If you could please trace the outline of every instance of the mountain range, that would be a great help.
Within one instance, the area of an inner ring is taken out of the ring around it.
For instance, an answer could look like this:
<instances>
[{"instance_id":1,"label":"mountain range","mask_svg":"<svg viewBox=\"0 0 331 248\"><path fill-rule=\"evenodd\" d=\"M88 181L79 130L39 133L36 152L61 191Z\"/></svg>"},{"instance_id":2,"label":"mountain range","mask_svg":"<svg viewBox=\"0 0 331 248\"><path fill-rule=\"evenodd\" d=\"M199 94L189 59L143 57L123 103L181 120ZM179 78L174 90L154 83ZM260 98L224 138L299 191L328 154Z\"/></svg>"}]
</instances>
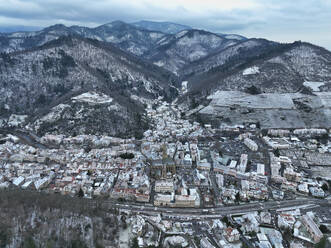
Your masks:
<instances>
[{"instance_id":1,"label":"mountain range","mask_svg":"<svg viewBox=\"0 0 331 248\"><path fill-rule=\"evenodd\" d=\"M76 26L67 27L61 24L54 25L38 31L24 32L4 33L0 35L0 52L4 52L8 53L16 51L20 51L43 45L52 40L57 39L62 36L76 35L86 38L94 39L105 42L111 43L122 50L147 60L157 65L162 64L164 68L176 73L182 66L192 62L230 46L247 39L245 37L234 35L215 34L207 31L193 29L190 27L172 23L160 23L143 21L131 24L120 21L115 21L95 28Z\"/></svg>"},{"instance_id":2,"label":"mountain range","mask_svg":"<svg viewBox=\"0 0 331 248\"><path fill-rule=\"evenodd\" d=\"M189 109L201 104L208 104L208 97L220 90L254 91L252 93L276 93L301 92L308 94L314 94L305 86L304 82L324 82L321 91L331 91L331 52L325 49L305 42L285 44L258 38L247 38L239 35L214 33L174 23L141 21L129 24L119 20L93 28L57 24L38 31L5 33L0 33L0 124L5 125L9 116L13 114L27 115L26 125L38 133L56 132L63 133L86 133L120 135L125 134L130 135L141 133L148 125L148 120L144 120L144 107L160 96L169 101L179 96L179 102ZM188 91L181 92L180 81L188 81ZM97 97L105 101L96 101Z\"/></svg>"},{"instance_id":3,"label":"mountain range","mask_svg":"<svg viewBox=\"0 0 331 248\"><path fill-rule=\"evenodd\" d=\"M182 31L192 29L192 27L175 23L169 22L158 22L148 21L142 20L131 24L135 26L146 30L154 31L158 31L164 33L171 34L175 34Z\"/></svg>"}]
</instances>

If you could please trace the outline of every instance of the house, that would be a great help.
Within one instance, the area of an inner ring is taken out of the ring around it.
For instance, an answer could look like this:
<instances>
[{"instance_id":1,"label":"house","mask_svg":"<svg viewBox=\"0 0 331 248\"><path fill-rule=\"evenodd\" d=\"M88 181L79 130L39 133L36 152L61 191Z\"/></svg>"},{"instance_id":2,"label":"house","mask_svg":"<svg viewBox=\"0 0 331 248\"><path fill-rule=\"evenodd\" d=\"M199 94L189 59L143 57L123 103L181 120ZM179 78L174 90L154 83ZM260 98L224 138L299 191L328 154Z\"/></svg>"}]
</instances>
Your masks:
<instances>
[{"instance_id":1,"label":"house","mask_svg":"<svg viewBox=\"0 0 331 248\"><path fill-rule=\"evenodd\" d=\"M263 224L271 224L272 222L272 217L270 213L268 212L261 212L260 215L260 222Z\"/></svg>"},{"instance_id":2,"label":"house","mask_svg":"<svg viewBox=\"0 0 331 248\"><path fill-rule=\"evenodd\" d=\"M257 151L258 150L258 146L254 141L249 138L245 138L244 140L244 144L251 150L253 151Z\"/></svg>"},{"instance_id":3,"label":"house","mask_svg":"<svg viewBox=\"0 0 331 248\"><path fill-rule=\"evenodd\" d=\"M231 160L229 167L229 168L234 169L235 169L237 165L237 161L235 160Z\"/></svg>"},{"instance_id":4,"label":"house","mask_svg":"<svg viewBox=\"0 0 331 248\"><path fill-rule=\"evenodd\" d=\"M30 187L33 183L33 181L26 181L21 187L23 188L21 189L26 189Z\"/></svg>"},{"instance_id":5,"label":"house","mask_svg":"<svg viewBox=\"0 0 331 248\"><path fill-rule=\"evenodd\" d=\"M24 177L20 176L18 177L13 180L13 184L18 187L22 185L24 183L25 179Z\"/></svg>"},{"instance_id":6,"label":"house","mask_svg":"<svg viewBox=\"0 0 331 248\"><path fill-rule=\"evenodd\" d=\"M268 237L270 244L271 242L272 247L277 248L282 248L284 247L282 243L283 241L282 234L277 230L270 228L261 228L261 233L264 234Z\"/></svg>"},{"instance_id":7,"label":"house","mask_svg":"<svg viewBox=\"0 0 331 248\"><path fill-rule=\"evenodd\" d=\"M250 189L250 184L248 180L241 180L241 187L243 191L246 191Z\"/></svg>"},{"instance_id":8,"label":"house","mask_svg":"<svg viewBox=\"0 0 331 248\"><path fill-rule=\"evenodd\" d=\"M289 149L290 147L289 141L288 143L285 139L271 139L270 137L264 136L263 139L266 144L274 149Z\"/></svg>"},{"instance_id":9,"label":"house","mask_svg":"<svg viewBox=\"0 0 331 248\"><path fill-rule=\"evenodd\" d=\"M311 217L306 214L302 216L302 222L312 237L315 243L318 243L321 239L323 237L323 233L321 231L318 226Z\"/></svg>"},{"instance_id":10,"label":"house","mask_svg":"<svg viewBox=\"0 0 331 248\"><path fill-rule=\"evenodd\" d=\"M226 239L230 242L234 242L239 240L240 236L240 234L238 230L234 228L230 227L229 227L224 230L224 235Z\"/></svg>"},{"instance_id":11,"label":"house","mask_svg":"<svg viewBox=\"0 0 331 248\"><path fill-rule=\"evenodd\" d=\"M248 161L248 155L246 154L242 154L240 159L239 170L239 171L244 173L246 170L247 165Z\"/></svg>"},{"instance_id":12,"label":"house","mask_svg":"<svg viewBox=\"0 0 331 248\"><path fill-rule=\"evenodd\" d=\"M325 197L325 193L321 188L315 187L310 187L309 190L312 195L312 196L320 198L324 198Z\"/></svg>"},{"instance_id":13,"label":"house","mask_svg":"<svg viewBox=\"0 0 331 248\"><path fill-rule=\"evenodd\" d=\"M304 248L304 247L301 243L297 243L293 242L290 244L290 248Z\"/></svg>"},{"instance_id":14,"label":"house","mask_svg":"<svg viewBox=\"0 0 331 248\"><path fill-rule=\"evenodd\" d=\"M192 208L196 206L196 202L197 198L195 195L191 195L187 196L183 195L175 195L175 202L174 207L192 207Z\"/></svg>"},{"instance_id":15,"label":"house","mask_svg":"<svg viewBox=\"0 0 331 248\"><path fill-rule=\"evenodd\" d=\"M197 167L199 170L210 171L211 165L210 163L205 160L202 160L197 163Z\"/></svg>"},{"instance_id":16,"label":"house","mask_svg":"<svg viewBox=\"0 0 331 248\"><path fill-rule=\"evenodd\" d=\"M171 203L174 202L174 195L168 195L160 194L156 194L154 198L154 205L157 206L171 206Z\"/></svg>"},{"instance_id":17,"label":"house","mask_svg":"<svg viewBox=\"0 0 331 248\"><path fill-rule=\"evenodd\" d=\"M212 248L216 247L212 245L208 238L205 237L201 239L200 242L200 248Z\"/></svg>"},{"instance_id":18,"label":"house","mask_svg":"<svg viewBox=\"0 0 331 248\"><path fill-rule=\"evenodd\" d=\"M292 229L296 220L295 219L293 215L287 214L279 214L278 218L278 222L277 223L279 228L285 229L289 228Z\"/></svg>"},{"instance_id":19,"label":"house","mask_svg":"<svg viewBox=\"0 0 331 248\"><path fill-rule=\"evenodd\" d=\"M170 193L174 191L175 187L174 188L174 183L173 181L163 180L159 180L155 182L155 192L160 193Z\"/></svg>"},{"instance_id":20,"label":"house","mask_svg":"<svg viewBox=\"0 0 331 248\"><path fill-rule=\"evenodd\" d=\"M257 237L259 242L258 245L259 248L272 248L272 246L268 240L267 236L265 234L259 233L258 232Z\"/></svg>"},{"instance_id":21,"label":"house","mask_svg":"<svg viewBox=\"0 0 331 248\"><path fill-rule=\"evenodd\" d=\"M282 183L281 188L282 190L296 192L297 187L297 183L292 182L288 182L286 181Z\"/></svg>"},{"instance_id":22,"label":"house","mask_svg":"<svg viewBox=\"0 0 331 248\"><path fill-rule=\"evenodd\" d=\"M296 129L292 132L296 135L301 136L305 136L320 135L327 134L327 130L325 129L317 129L311 128L313 129Z\"/></svg>"},{"instance_id":23,"label":"house","mask_svg":"<svg viewBox=\"0 0 331 248\"><path fill-rule=\"evenodd\" d=\"M216 181L219 188L220 188L224 186L224 176L221 174L216 174Z\"/></svg>"},{"instance_id":24,"label":"house","mask_svg":"<svg viewBox=\"0 0 331 248\"><path fill-rule=\"evenodd\" d=\"M191 166L192 164L192 159L190 154L185 154L183 161L184 165L186 165Z\"/></svg>"},{"instance_id":25,"label":"house","mask_svg":"<svg viewBox=\"0 0 331 248\"><path fill-rule=\"evenodd\" d=\"M308 185L305 181L304 183L298 185L298 192L308 195L309 193Z\"/></svg>"},{"instance_id":26,"label":"house","mask_svg":"<svg viewBox=\"0 0 331 248\"><path fill-rule=\"evenodd\" d=\"M150 199L150 192L144 192L142 193L136 193L135 196L135 200L138 202L143 202L148 203Z\"/></svg>"},{"instance_id":27,"label":"house","mask_svg":"<svg viewBox=\"0 0 331 248\"><path fill-rule=\"evenodd\" d=\"M0 189L4 189L9 187L9 182L4 182L0 183Z\"/></svg>"},{"instance_id":28,"label":"house","mask_svg":"<svg viewBox=\"0 0 331 248\"><path fill-rule=\"evenodd\" d=\"M241 230L246 233L254 232L257 233L259 232L259 224L257 220L256 219L254 214L247 214L243 216L244 222L242 224Z\"/></svg>"},{"instance_id":29,"label":"house","mask_svg":"<svg viewBox=\"0 0 331 248\"><path fill-rule=\"evenodd\" d=\"M287 167L284 171L284 176L288 181L299 182L300 182L302 178L301 174L294 171L293 168L289 167Z\"/></svg>"},{"instance_id":30,"label":"house","mask_svg":"<svg viewBox=\"0 0 331 248\"><path fill-rule=\"evenodd\" d=\"M281 137L288 136L290 135L290 131L289 130L281 129L269 129L268 131L268 135L272 136L276 136Z\"/></svg>"},{"instance_id":31,"label":"house","mask_svg":"<svg viewBox=\"0 0 331 248\"><path fill-rule=\"evenodd\" d=\"M257 174L260 175L265 175L265 165L260 163L258 163L257 166Z\"/></svg>"},{"instance_id":32,"label":"house","mask_svg":"<svg viewBox=\"0 0 331 248\"><path fill-rule=\"evenodd\" d=\"M34 182L34 185L37 191L38 190L44 188L51 182L51 178L49 177L45 177L47 178L43 178L38 180Z\"/></svg>"}]
</instances>

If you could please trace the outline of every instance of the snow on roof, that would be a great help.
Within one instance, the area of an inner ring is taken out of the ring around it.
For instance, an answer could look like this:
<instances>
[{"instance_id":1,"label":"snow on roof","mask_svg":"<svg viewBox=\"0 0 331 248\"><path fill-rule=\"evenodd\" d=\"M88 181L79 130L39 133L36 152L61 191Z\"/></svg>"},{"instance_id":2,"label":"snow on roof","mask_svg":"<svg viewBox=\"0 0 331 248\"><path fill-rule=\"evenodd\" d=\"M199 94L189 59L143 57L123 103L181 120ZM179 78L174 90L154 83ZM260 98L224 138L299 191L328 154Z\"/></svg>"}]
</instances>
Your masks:
<instances>
[{"instance_id":1,"label":"snow on roof","mask_svg":"<svg viewBox=\"0 0 331 248\"><path fill-rule=\"evenodd\" d=\"M72 98L73 101L76 102L85 102L95 104L102 104L111 103L113 100L114 99L104 94L91 91L92 92L87 92Z\"/></svg>"},{"instance_id":2,"label":"snow on roof","mask_svg":"<svg viewBox=\"0 0 331 248\"><path fill-rule=\"evenodd\" d=\"M13 114L9 117L8 124L8 125L13 126L18 126L25 122L25 120L26 120L28 116L26 115L19 115Z\"/></svg>"},{"instance_id":3,"label":"snow on roof","mask_svg":"<svg viewBox=\"0 0 331 248\"><path fill-rule=\"evenodd\" d=\"M7 182L2 182L4 183L0 183L0 188L8 188L9 187L9 183Z\"/></svg>"},{"instance_id":4,"label":"snow on roof","mask_svg":"<svg viewBox=\"0 0 331 248\"><path fill-rule=\"evenodd\" d=\"M32 183L34 181L29 181L25 182L22 186L23 189L25 189L29 187Z\"/></svg>"},{"instance_id":5,"label":"snow on roof","mask_svg":"<svg viewBox=\"0 0 331 248\"><path fill-rule=\"evenodd\" d=\"M13 184L16 186L18 186L23 183L24 179L24 177L20 176L18 177L13 180Z\"/></svg>"},{"instance_id":6,"label":"snow on roof","mask_svg":"<svg viewBox=\"0 0 331 248\"><path fill-rule=\"evenodd\" d=\"M34 182L35 187L37 190L43 186L49 179L50 178L44 178L40 179Z\"/></svg>"}]
</instances>

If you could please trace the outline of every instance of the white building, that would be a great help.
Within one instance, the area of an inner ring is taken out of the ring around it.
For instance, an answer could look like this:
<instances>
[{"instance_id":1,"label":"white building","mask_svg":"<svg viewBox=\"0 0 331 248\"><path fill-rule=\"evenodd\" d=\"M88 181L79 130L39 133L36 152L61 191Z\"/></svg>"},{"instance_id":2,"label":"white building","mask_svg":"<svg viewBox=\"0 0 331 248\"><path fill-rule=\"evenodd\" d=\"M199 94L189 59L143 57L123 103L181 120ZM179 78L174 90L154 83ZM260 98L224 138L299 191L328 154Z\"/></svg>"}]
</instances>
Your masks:
<instances>
[{"instance_id":1,"label":"white building","mask_svg":"<svg viewBox=\"0 0 331 248\"><path fill-rule=\"evenodd\" d=\"M248 161L248 155L246 154L242 154L240 159L239 170L240 172L244 173L246 170L247 165Z\"/></svg>"},{"instance_id":2,"label":"white building","mask_svg":"<svg viewBox=\"0 0 331 248\"><path fill-rule=\"evenodd\" d=\"M268 135L273 136L283 137L286 136L290 135L290 131L289 130L281 129L269 129L268 131Z\"/></svg>"},{"instance_id":3,"label":"white building","mask_svg":"<svg viewBox=\"0 0 331 248\"><path fill-rule=\"evenodd\" d=\"M157 206L170 206L172 201L174 201L174 195L168 195L160 194L156 194L154 198L154 205Z\"/></svg>"},{"instance_id":4,"label":"white building","mask_svg":"<svg viewBox=\"0 0 331 248\"><path fill-rule=\"evenodd\" d=\"M258 163L257 166L257 174L261 175L265 175L265 165L260 163Z\"/></svg>"},{"instance_id":5,"label":"white building","mask_svg":"<svg viewBox=\"0 0 331 248\"><path fill-rule=\"evenodd\" d=\"M216 180L219 188L223 187L224 185L224 176L221 174L216 174Z\"/></svg>"},{"instance_id":6,"label":"white building","mask_svg":"<svg viewBox=\"0 0 331 248\"><path fill-rule=\"evenodd\" d=\"M296 220L295 219L293 215L289 214L282 214L278 215L278 221L277 219L278 227L280 228L287 229L285 228L290 228L292 229Z\"/></svg>"},{"instance_id":7,"label":"white building","mask_svg":"<svg viewBox=\"0 0 331 248\"><path fill-rule=\"evenodd\" d=\"M20 176L18 177L13 180L13 184L18 187L22 185L23 184L25 179L23 178L25 177Z\"/></svg>"},{"instance_id":8,"label":"white building","mask_svg":"<svg viewBox=\"0 0 331 248\"><path fill-rule=\"evenodd\" d=\"M323 198L325 197L325 193L321 188L315 187L310 187L310 189L309 189L312 195L312 196L317 197Z\"/></svg>"},{"instance_id":9,"label":"white building","mask_svg":"<svg viewBox=\"0 0 331 248\"><path fill-rule=\"evenodd\" d=\"M34 182L34 185L37 190L41 189L45 187L49 184L51 179L48 177L44 178L38 180Z\"/></svg>"},{"instance_id":10,"label":"white building","mask_svg":"<svg viewBox=\"0 0 331 248\"><path fill-rule=\"evenodd\" d=\"M290 147L290 143L288 142L284 139L271 139L270 137L264 136L263 139L266 144L274 149L289 149Z\"/></svg>"},{"instance_id":11,"label":"white building","mask_svg":"<svg viewBox=\"0 0 331 248\"><path fill-rule=\"evenodd\" d=\"M305 182L298 185L298 191L301 193L305 194L309 194L309 191L308 184Z\"/></svg>"},{"instance_id":12,"label":"white building","mask_svg":"<svg viewBox=\"0 0 331 248\"><path fill-rule=\"evenodd\" d=\"M238 230L230 227L224 230L224 235L226 239L230 242L234 242L239 240L240 236L240 234Z\"/></svg>"},{"instance_id":13,"label":"white building","mask_svg":"<svg viewBox=\"0 0 331 248\"><path fill-rule=\"evenodd\" d=\"M320 135L327 134L327 130L325 129L297 129L292 132L296 135L302 136L305 135L305 136L310 135Z\"/></svg>"},{"instance_id":14,"label":"white building","mask_svg":"<svg viewBox=\"0 0 331 248\"><path fill-rule=\"evenodd\" d=\"M250 189L250 185L248 180L241 180L241 187L243 191L246 191Z\"/></svg>"},{"instance_id":15,"label":"white building","mask_svg":"<svg viewBox=\"0 0 331 248\"><path fill-rule=\"evenodd\" d=\"M200 247L203 248L213 248L216 246L213 246L210 242L208 238L205 237L201 239L200 242Z\"/></svg>"},{"instance_id":16,"label":"white building","mask_svg":"<svg viewBox=\"0 0 331 248\"><path fill-rule=\"evenodd\" d=\"M257 151L258 150L258 146L254 141L249 138L245 138L244 140L244 144L251 150L253 151Z\"/></svg>"},{"instance_id":17,"label":"white building","mask_svg":"<svg viewBox=\"0 0 331 248\"><path fill-rule=\"evenodd\" d=\"M174 182L170 181L163 181L159 180L161 181L156 181L155 184L155 192L160 193L165 193L169 192L170 193L174 191Z\"/></svg>"},{"instance_id":18,"label":"white building","mask_svg":"<svg viewBox=\"0 0 331 248\"><path fill-rule=\"evenodd\" d=\"M234 169L235 169L237 165L237 161L235 160L231 160L229 167L229 168Z\"/></svg>"},{"instance_id":19,"label":"white building","mask_svg":"<svg viewBox=\"0 0 331 248\"><path fill-rule=\"evenodd\" d=\"M302 222L307 229L311 235L313 239L316 243L320 241L320 240L323 236L323 233L322 233L317 225L312 218L307 215L303 215L302 218Z\"/></svg>"}]
</instances>

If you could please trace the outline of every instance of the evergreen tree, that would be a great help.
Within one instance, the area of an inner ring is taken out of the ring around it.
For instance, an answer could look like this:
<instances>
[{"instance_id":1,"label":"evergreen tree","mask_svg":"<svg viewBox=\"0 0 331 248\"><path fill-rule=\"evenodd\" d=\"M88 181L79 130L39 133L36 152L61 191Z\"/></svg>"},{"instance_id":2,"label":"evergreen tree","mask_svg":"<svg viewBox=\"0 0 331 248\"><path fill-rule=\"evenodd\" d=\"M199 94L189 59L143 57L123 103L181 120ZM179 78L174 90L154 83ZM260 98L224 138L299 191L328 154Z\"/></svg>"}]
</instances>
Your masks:
<instances>
[{"instance_id":1,"label":"evergreen tree","mask_svg":"<svg viewBox=\"0 0 331 248\"><path fill-rule=\"evenodd\" d=\"M84 197L84 192L81 187L78 192L78 197Z\"/></svg>"}]
</instances>

